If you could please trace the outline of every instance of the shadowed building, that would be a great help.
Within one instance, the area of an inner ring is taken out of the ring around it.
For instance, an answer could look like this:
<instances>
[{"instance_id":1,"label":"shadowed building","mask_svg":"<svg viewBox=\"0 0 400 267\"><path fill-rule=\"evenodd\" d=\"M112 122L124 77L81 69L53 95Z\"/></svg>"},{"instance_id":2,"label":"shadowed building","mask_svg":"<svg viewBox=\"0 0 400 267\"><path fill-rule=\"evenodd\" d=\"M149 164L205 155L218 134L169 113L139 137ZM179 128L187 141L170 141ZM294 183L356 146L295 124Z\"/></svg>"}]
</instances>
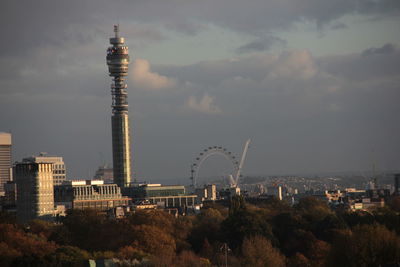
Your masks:
<instances>
[{"instance_id":1,"label":"shadowed building","mask_svg":"<svg viewBox=\"0 0 400 267\"><path fill-rule=\"evenodd\" d=\"M396 173L398 174L394 174L394 194L398 196L400 196L400 173Z\"/></svg>"}]
</instances>

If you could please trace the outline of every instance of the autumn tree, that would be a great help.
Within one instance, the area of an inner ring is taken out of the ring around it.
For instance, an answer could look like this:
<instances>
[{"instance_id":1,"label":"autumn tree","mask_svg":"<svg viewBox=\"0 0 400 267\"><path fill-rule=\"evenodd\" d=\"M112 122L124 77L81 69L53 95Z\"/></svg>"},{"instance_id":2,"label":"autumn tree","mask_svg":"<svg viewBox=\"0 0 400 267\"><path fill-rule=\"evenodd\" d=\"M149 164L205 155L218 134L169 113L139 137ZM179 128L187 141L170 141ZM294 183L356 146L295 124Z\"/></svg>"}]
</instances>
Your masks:
<instances>
[{"instance_id":1,"label":"autumn tree","mask_svg":"<svg viewBox=\"0 0 400 267\"><path fill-rule=\"evenodd\" d=\"M155 226L147 225L137 225L132 228L133 234L135 236L135 240L132 245L147 253L163 259L166 261L170 261L175 255L176 245L174 238L164 230L159 228Z\"/></svg>"},{"instance_id":2,"label":"autumn tree","mask_svg":"<svg viewBox=\"0 0 400 267\"><path fill-rule=\"evenodd\" d=\"M208 242L213 243L221 238L220 232L221 224L224 219L223 215L216 209L211 208L203 210L200 214L199 213L196 217L193 222L193 227L189 237L189 241L195 251L198 252L200 251L205 240L207 239Z\"/></svg>"},{"instance_id":3,"label":"autumn tree","mask_svg":"<svg viewBox=\"0 0 400 267\"><path fill-rule=\"evenodd\" d=\"M212 267L211 263L208 259L202 258L196 255L194 252L185 250L187 251L182 251L177 257L175 260L175 266L178 267Z\"/></svg>"},{"instance_id":4,"label":"autumn tree","mask_svg":"<svg viewBox=\"0 0 400 267\"><path fill-rule=\"evenodd\" d=\"M242 245L242 260L243 266L260 267L269 267L267 266L276 267L285 266L285 257L280 253L278 249L274 248L271 244L271 242L262 236L256 234L256 236L245 238Z\"/></svg>"},{"instance_id":5,"label":"autumn tree","mask_svg":"<svg viewBox=\"0 0 400 267\"><path fill-rule=\"evenodd\" d=\"M379 266L396 263L400 261L400 239L393 231L389 231L386 227L378 224L374 224L372 225L358 225L352 230L342 230L338 231L336 239L333 243L329 261L329 266Z\"/></svg>"},{"instance_id":6,"label":"autumn tree","mask_svg":"<svg viewBox=\"0 0 400 267\"><path fill-rule=\"evenodd\" d=\"M25 265L30 262L34 262L37 264L45 264L46 261L45 258L56 250L57 246L54 242L49 242L44 238L31 233L26 233L20 228L15 225L7 224L0 224L0 263L11 262L21 265Z\"/></svg>"},{"instance_id":7,"label":"autumn tree","mask_svg":"<svg viewBox=\"0 0 400 267\"><path fill-rule=\"evenodd\" d=\"M243 198L238 197L232 199L232 204L230 208L229 216L222 222L221 227L221 231L223 235L223 240L227 241L232 249L235 249L240 247L244 239L244 238L256 235L260 235L266 237L271 240L275 238L272 233L272 227L266 219L265 213L263 213L261 209L248 208L244 202Z\"/></svg>"}]
</instances>

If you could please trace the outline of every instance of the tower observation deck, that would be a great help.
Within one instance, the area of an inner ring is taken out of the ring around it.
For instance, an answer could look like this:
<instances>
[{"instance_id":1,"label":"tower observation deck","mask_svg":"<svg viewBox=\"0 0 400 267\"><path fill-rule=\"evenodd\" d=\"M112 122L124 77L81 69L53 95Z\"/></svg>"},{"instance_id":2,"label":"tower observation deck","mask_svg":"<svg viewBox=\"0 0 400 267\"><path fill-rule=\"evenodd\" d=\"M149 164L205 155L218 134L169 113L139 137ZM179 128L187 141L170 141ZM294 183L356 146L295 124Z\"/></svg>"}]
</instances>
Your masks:
<instances>
[{"instance_id":1,"label":"tower observation deck","mask_svg":"<svg viewBox=\"0 0 400 267\"><path fill-rule=\"evenodd\" d=\"M128 75L128 66L129 62L128 47L124 45L125 41L124 38L119 36L119 26L114 24L114 30L115 36L109 39L111 45L107 50L107 54L106 58L109 72L109 76L113 77L111 86L112 102L112 116L111 120L112 124L112 139L113 161L113 168L114 182L121 187L129 186L131 182L131 163L130 140L127 93L127 85L124 78Z\"/></svg>"}]
</instances>

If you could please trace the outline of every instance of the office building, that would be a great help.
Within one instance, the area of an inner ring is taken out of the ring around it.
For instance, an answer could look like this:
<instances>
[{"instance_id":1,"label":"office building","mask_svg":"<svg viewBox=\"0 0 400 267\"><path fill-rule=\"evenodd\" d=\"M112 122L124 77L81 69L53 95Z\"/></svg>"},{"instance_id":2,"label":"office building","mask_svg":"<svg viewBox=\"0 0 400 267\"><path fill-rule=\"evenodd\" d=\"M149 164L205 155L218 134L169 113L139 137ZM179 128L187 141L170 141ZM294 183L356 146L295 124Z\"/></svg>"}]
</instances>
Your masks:
<instances>
[{"instance_id":1,"label":"office building","mask_svg":"<svg viewBox=\"0 0 400 267\"><path fill-rule=\"evenodd\" d=\"M44 153L40 153L39 156L35 156L29 157L23 159L23 162L27 162L46 163L52 163L53 165L53 184L55 185L59 185L63 183L66 179L66 167L62 157L52 156L48 156Z\"/></svg>"},{"instance_id":2,"label":"office building","mask_svg":"<svg viewBox=\"0 0 400 267\"><path fill-rule=\"evenodd\" d=\"M163 208L193 207L196 205L196 201L197 195L187 195L184 186L176 185L146 184L140 184L135 186L124 189L124 194L129 196L135 201L145 201L151 204L155 204Z\"/></svg>"},{"instance_id":3,"label":"office building","mask_svg":"<svg viewBox=\"0 0 400 267\"><path fill-rule=\"evenodd\" d=\"M7 182L12 180L12 168L11 139L11 134L9 133L0 132L0 196L4 196L5 193L4 186Z\"/></svg>"},{"instance_id":4,"label":"office building","mask_svg":"<svg viewBox=\"0 0 400 267\"><path fill-rule=\"evenodd\" d=\"M93 178L95 180L102 180L106 183L113 183L113 168L108 167L107 165L103 165L98 168Z\"/></svg>"},{"instance_id":5,"label":"office building","mask_svg":"<svg viewBox=\"0 0 400 267\"><path fill-rule=\"evenodd\" d=\"M104 181L100 180L74 180L70 181L66 181L61 185L54 186L54 196L56 205L64 205L68 209L84 209L89 208L102 211L106 211L118 206L128 206L132 200L128 197L122 196L120 188L115 184L104 184Z\"/></svg>"},{"instance_id":6,"label":"office building","mask_svg":"<svg viewBox=\"0 0 400 267\"><path fill-rule=\"evenodd\" d=\"M113 77L113 81L111 86L112 98L112 116L111 120L112 124L112 140L113 162L114 183L121 187L129 186L131 182L131 163L130 140L127 93L127 85L124 78L128 75L128 67L129 61L128 48L125 44L124 38L119 36L119 27L115 24L114 29L115 36L109 40L111 45L107 50L107 54L106 58L109 72L109 76Z\"/></svg>"},{"instance_id":7,"label":"office building","mask_svg":"<svg viewBox=\"0 0 400 267\"><path fill-rule=\"evenodd\" d=\"M49 219L53 216L54 212L53 178L53 164L51 163L25 162L15 164L15 178L17 186L17 218L19 222L24 223L36 218Z\"/></svg>"}]
</instances>

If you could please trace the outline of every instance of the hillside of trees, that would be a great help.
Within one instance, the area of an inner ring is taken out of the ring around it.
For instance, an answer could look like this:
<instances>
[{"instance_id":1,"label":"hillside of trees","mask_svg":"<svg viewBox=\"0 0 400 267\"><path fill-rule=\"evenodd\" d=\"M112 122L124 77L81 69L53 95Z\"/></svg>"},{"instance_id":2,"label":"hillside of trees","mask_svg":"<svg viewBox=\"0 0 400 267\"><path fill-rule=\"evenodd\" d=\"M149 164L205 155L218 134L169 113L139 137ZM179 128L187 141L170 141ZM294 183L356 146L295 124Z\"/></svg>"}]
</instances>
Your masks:
<instances>
[{"instance_id":1,"label":"hillside of trees","mask_svg":"<svg viewBox=\"0 0 400 267\"><path fill-rule=\"evenodd\" d=\"M225 266L226 259L229 266L358 266L399 266L394 264L400 262L400 215L395 206L383 208L370 213L358 212L332 211L325 203L313 198L305 198L293 207L275 199L270 199L254 204L246 203L242 197L234 197L227 208L218 204L210 204L197 215L174 217L166 212L154 210L139 211L122 219L111 219L93 210L72 210L61 222L56 224L39 220L32 221L28 227L17 224L12 216L6 213L0 213L0 266L83 266L88 259L114 259L122 266Z\"/></svg>"}]
</instances>

